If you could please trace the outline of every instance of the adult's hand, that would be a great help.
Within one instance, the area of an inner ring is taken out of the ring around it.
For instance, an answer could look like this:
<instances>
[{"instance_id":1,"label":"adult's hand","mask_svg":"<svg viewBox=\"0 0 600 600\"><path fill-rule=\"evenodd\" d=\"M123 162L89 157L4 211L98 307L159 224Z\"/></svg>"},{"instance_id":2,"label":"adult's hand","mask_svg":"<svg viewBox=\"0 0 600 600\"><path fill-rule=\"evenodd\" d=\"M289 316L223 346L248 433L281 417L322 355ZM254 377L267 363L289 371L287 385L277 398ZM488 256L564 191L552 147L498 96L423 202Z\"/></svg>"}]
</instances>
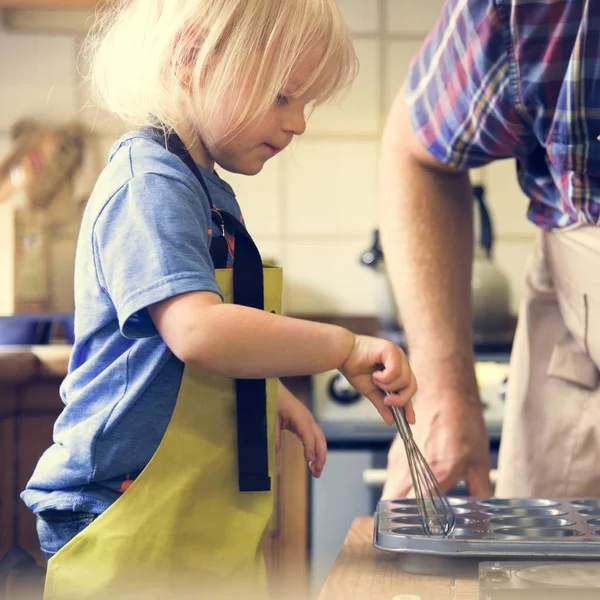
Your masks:
<instances>
[{"instance_id":1,"label":"adult's hand","mask_svg":"<svg viewBox=\"0 0 600 600\"><path fill-rule=\"evenodd\" d=\"M455 392L436 395L428 391L426 395L420 394L415 406L416 416L416 425L412 427L415 440L427 460L445 492L461 481L466 482L470 495L488 497L492 495L492 487L489 476L490 468L489 443L480 402L465 398ZM402 440L398 435L390 448L388 459L388 473L382 496L385 500L413 495L412 482Z\"/></svg>"}]
</instances>

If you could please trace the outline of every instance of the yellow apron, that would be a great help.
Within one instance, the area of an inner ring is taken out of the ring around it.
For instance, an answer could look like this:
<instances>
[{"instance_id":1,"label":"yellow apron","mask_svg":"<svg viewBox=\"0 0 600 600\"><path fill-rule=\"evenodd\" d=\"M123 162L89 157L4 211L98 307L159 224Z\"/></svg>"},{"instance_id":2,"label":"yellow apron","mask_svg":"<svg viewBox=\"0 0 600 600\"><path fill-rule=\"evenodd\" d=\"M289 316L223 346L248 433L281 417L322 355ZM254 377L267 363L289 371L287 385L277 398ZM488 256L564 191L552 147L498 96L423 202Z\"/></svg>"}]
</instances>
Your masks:
<instances>
[{"instance_id":1,"label":"yellow apron","mask_svg":"<svg viewBox=\"0 0 600 600\"><path fill-rule=\"evenodd\" d=\"M240 491L238 462L247 458L242 452L238 457L238 435L244 435L243 427L236 427L236 381L226 377L210 374L186 365L174 412L161 444L148 465L116 502L49 560L43 600L97 600L191 598L229 598L243 594L243 598L263 598L267 595L262 543L273 508L273 486L264 491ZM273 482L277 392L277 380L266 380L268 448L268 473ZM281 313L282 272L279 268L262 269L264 281L264 310ZM234 300L235 253L234 269L216 269L216 276L226 303Z\"/></svg>"}]
</instances>

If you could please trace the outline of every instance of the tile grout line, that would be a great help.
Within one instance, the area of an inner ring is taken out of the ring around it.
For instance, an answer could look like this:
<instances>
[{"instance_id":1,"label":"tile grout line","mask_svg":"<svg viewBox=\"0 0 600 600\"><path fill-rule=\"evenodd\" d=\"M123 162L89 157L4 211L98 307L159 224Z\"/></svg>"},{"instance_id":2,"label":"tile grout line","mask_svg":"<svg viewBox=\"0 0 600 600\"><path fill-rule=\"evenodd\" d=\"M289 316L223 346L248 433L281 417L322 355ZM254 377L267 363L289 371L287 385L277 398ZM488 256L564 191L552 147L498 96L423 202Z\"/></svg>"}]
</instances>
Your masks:
<instances>
[{"instance_id":1,"label":"tile grout line","mask_svg":"<svg viewBox=\"0 0 600 600\"><path fill-rule=\"evenodd\" d=\"M279 205L280 212L279 219L279 232L277 239L279 250L281 267L285 267L288 252L287 245L287 228L288 206L288 199L286 193L286 184L285 186L288 158L287 156L279 155L281 156L278 172L278 183Z\"/></svg>"},{"instance_id":2,"label":"tile grout line","mask_svg":"<svg viewBox=\"0 0 600 600\"><path fill-rule=\"evenodd\" d=\"M312 234L292 233L285 240L296 243L304 243L329 242L340 243L364 241L364 236L369 235L370 231L360 231L355 230L347 232L317 232ZM519 234L514 234L508 233L496 236L495 241L498 242L512 244L519 244L524 243L529 244L535 242L535 235ZM274 233L268 233L259 235L261 241L267 243L278 243L281 239L281 235Z\"/></svg>"},{"instance_id":3,"label":"tile grout line","mask_svg":"<svg viewBox=\"0 0 600 600\"><path fill-rule=\"evenodd\" d=\"M378 28L378 31L373 33L369 32L354 32L352 35L353 38L358 40L373 39L382 39L386 41L413 41L422 42L423 39L427 32L388 32L383 24L383 27ZM383 16L383 22L385 22L386 14L384 9Z\"/></svg>"},{"instance_id":4,"label":"tile grout line","mask_svg":"<svg viewBox=\"0 0 600 600\"><path fill-rule=\"evenodd\" d=\"M497 234L495 237L495 243L534 243L536 238L535 231L532 235L522 234L513 234L509 233Z\"/></svg>"},{"instance_id":5,"label":"tile grout line","mask_svg":"<svg viewBox=\"0 0 600 600\"><path fill-rule=\"evenodd\" d=\"M78 60L78 57L82 47L82 43L80 37L74 34L72 41L72 54L71 58L72 62L72 77L73 91L75 106L75 113L79 119L81 108L81 96L79 90Z\"/></svg>"},{"instance_id":6,"label":"tile grout line","mask_svg":"<svg viewBox=\"0 0 600 600\"><path fill-rule=\"evenodd\" d=\"M308 133L302 136L302 141L319 142L327 142L331 141L336 142L342 141L361 142L379 141L381 134L368 134L322 133L312 134ZM121 135L120 131L111 132L107 131L91 130L84 132L89 136L93 138L103 139L107 138L116 139ZM0 127L0 135L9 135L11 130Z\"/></svg>"},{"instance_id":7,"label":"tile grout line","mask_svg":"<svg viewBox=\"0 0 600 600\"><path fill-rule=\"evenodd\" d=\"M348 233L328 232L309 234L291 234L286 240L294 243L305 243L309 244L320 243L342 243L365 242L365 235L369 235L370 231L357 232L359 231L353 231ZM261 242L268 243L277 243L279 239L278 234L265 234L258 236Z\"/></svg>"},{"instance_id":8,"label":"tile grout line","mask_svg":"<svg viewBox=\"0 0 600 600\"><path fill-rule=\"evenodd\" d=\"M378 29L379 51L379 94L380 92L378 121L379 127L379 139L381 139L385 125L386 117L387 119L386 85L388 64L390 55L389 49L390 49L389 43L386 37L386 27L385 25L389 0L379 0L379 25Z\"/></svg>"},{"instance_id":9,"label":"tile grout line","mask_svg":"<svg viewBox=\"0 0 600 600\"><path fill-rule=\"evenodd\" d=\"M327 142L340 141L374 141L380 139L382 128L382 113L381 109L384 105L383 97L382 48L381 40L384 27L384 18L385 8L383 4L383 0L379 0L378 8L379 16L379 25L376 32L363 35L352 33L352 40L366 40L379 42L379 80L378 84L379 92L379 108L377 118L377 134L331 134L327 133L317 134L307 134L303 139ZM288 204L290 200L286 193L286 183L290 166L289 157L282 157L282 163L279 175L280 213L280 233L279 240L283 266L288 256L288 243L297 239L295 235L289 235L287 230L288 216ZM314 241L323 240L324 236L310 236L305 239ZM326 239L332 239L330 235Z\"/></svg>"},{"instance_id":10,"label":"tile grout line","mask_svg":"<svg viewBox=\"0 0 600 600\"><path fill-rule=\"evenodd\" d=\"M375 228L379 228L380 217L379 210L379 168L381 157L381 141L387 118L388 111L387 102L388 75L391 52L391 46L389 42L386 38L386 21L388 10L388 4L389 0L379 0L379 25L378 29L379 37L379 100L378 121L379 133L376 154L376 165L374 181L375 184L373 198L374 212L378 215L375 223Z\"/></svg>"}]
</instances>

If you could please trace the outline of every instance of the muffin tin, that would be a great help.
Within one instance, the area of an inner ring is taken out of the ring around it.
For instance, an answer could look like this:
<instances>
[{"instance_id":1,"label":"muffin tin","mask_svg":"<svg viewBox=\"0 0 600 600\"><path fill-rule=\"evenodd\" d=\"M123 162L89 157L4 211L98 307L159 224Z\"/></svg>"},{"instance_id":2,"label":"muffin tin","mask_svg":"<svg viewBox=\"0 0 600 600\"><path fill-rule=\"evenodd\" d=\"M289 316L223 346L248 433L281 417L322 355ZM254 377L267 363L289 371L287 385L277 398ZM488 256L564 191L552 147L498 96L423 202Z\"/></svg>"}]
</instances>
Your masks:
<instances>
[{"instance_id":1,"label":"muffin tin","mask_svg":"<svg viewBox=\"0 0 600 600\"><path fill-rule=\"evenodd\" d=\"M449 537L428 537L422 529L415 499L405 499L380 502L375 516L374 545L380 550L409 554L462 557L522 557L526 556L563 557L571 559L591 559L600 557L600 499L507 499L497 498L469 499L449 498L456 515L456 527Z\"/></svg>"}]
</instances>

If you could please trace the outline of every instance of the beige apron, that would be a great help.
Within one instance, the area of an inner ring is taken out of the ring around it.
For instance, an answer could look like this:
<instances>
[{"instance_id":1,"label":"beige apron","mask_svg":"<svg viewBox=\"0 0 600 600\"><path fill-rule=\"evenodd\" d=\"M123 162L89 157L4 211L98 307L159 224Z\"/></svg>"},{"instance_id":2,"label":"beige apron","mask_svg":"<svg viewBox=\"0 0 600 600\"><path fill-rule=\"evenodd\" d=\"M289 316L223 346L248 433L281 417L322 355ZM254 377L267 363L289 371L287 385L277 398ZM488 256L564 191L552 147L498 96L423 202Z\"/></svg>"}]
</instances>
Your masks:
<instances>
[{"instance_id":1,"label":"beige apron","mask_svg":"<svg viewBox=\"0 0 600 600\"><path fill-rule=\"evenodd\" d=\"M577 496L600 497L600 329L600 227L583 226L572 230L541 233L530 261L511 361L510 373L499 460L499 479L495 494L502 497L570 497Z\"/></svg>"}]
</instances>

